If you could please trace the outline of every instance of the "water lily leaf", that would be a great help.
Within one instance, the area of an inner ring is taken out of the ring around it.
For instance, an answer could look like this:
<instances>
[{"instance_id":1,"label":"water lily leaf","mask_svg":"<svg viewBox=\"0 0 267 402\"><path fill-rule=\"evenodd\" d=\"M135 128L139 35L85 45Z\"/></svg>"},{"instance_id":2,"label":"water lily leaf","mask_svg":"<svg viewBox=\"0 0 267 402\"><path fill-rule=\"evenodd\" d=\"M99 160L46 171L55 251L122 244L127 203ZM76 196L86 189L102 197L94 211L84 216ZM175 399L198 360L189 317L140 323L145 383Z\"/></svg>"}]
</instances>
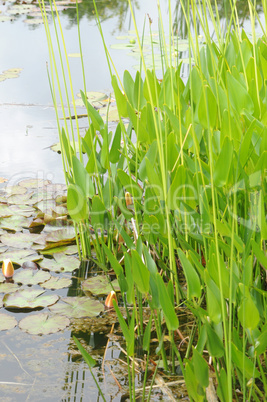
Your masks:
<instances>
[{"instance_id":1,"label":"water lily leaf","mask_svg":"<svg viewBox=\"0 0 267 402\"><path fill-rule=\"evenodd\" d=\"M3 299L4 306L8 308L12 307L15 308L25 308L34 309L40 307L46 307L52 305L57 302L60 296L54 295L47 295L41 296L45 292L44 290L28 289L22 289L10 294L6 294Z\"/></svg>"},{"instance_id":2,"label":"water lily leaf","mask_svg":"<svg viewBox=\"0 0 267 402\"><path fill-rule=\"evenodd\" d=\"M24 228L28 228L29 224L29 222L27 218L23 216L18 216L15 215L7 217L1 219L0 226L3 230L4 229L12 231L20 231ZM11 210L12 214L14 213Z\"/></svg>"},{"instance_id":3,"label":"water lily leaf","mask_svg":"<svg viewBox=\"0 0 267 402\"><path fill-rule=\"evenodd\" d=\"M17 291L20 287L20 286L14 283L8 282L4 282L6 283L0 283L0 293L11 293ZM0 279L1 281L1 277Z\"/></svg>"},{"instance_id":4,"label":"water lily leaf","mask_svg":"<svg viewBox=\"0 0 267 402\"><path fill-rule=\"evenodd\" d=\"M56 315L51 316L47 313L38 313L40 314L31 315L24 318L19 322L19 327L24 331L34 335L45 335L58 332L64 329L69 326L70 322L68 318L64 316Z\"/></svg>"},{"instance_id":5,"label":"water lily leaf","mask_svg":"<svg viewBox=\"0 0 267 402\"><path fill-rule=\"evenodd\" d=\"M26 179L19 182L19 184L20 186L28 188L38 188L43 187L52 183L50 180L38 179Z\"/></svg>"},{"instance_id":6,"label":"water lily leaf","mask_svg":"<svg viewBox=\"0 0 267 402\"><path fill-rule=\"evenodd\" d=\"M0 261L2 261L9 258L14 263L20 265L22 265L24 261L31 259L33 261L37 261L41 258L42 260L42 256L36 254L34 250L28 249L29 250L23 249L8 249L7 251L1 254L0 255Z\"/></svg>"},{"instance_id":7,"label":"water lily leaf","mask_svg":"<svg viewBox=\"0 0 267 402\"><path fill-rule=\"evenodd\" d=\"M74 270L79 268L80 264L80 260L77 258L73 256L67 256L63 253L58 253L54 255L54 258L59 265L63 268L64 272L71 272Z\"/></svg>"},{"instance_id":8,"label":"water lily leaf","mask_svg":"<svg viewBox=\"0 0 267 402\"><path fill-rule=\"evenodd\" d=\"M12 21L13 19L13 17L12 16L2 15L4 16L0 16L0 22ZM1 74L0 76L0 82L1 80Z\"/></svg>"},{"instance_id":9,"label":"water lily leaf","mask_svg":"<svg viewBox=\"0 0 267 402\"><path fill-rule=\"evenodd\" d=\"M27 191L28 190L24 187L22 187L18 185L13 185L15 186L9 186L5 187L4 191L8 194L10 195L21 194L25 194Z\"/></svg>"},{"instance_id":10,"label":"water lily leaf","mask_svg":"<svg viewBox=\"0 0 267 402\"><path fill-rule=\"evenodd\" d=\"M20 272L19 272L14 275L14 281L17 283L21 283L27 285L36 285L50 279L51 275L47 272L40 270L39 270L26 269Z\"/></svg>"},{"instance_id":11,"label":"water lily leaf","mask_svg":"<svg viewBox=\"0 0 267 402\"><path fill-rule=\"evenodd\" d=\"M0 313L0 331L7 330L9 330L13 328L17 325L17 321L14 317L7 314Z\"/></svg>"},{"instance_id":12,"label":"water lily leaf","mask_svg":"<svg viewBox=\"0 0 267 402\"><path fill-rule=\"evenodd\" d=\"M9 205L5 204L0 204L0 215L1 219L3 217L9 217L13 215L13 214L11 210Z\"/></svg>"},{"instance_id":13,"label":"water lily leaf","mask_svg":"<svg viewBox=\"0 0 267 402\"><path fill-rule=\"evenodd\" d=\"M78 258L71 256L67 256L63 253L59 253L54 255L54 259L50 259L46 258L41 262L39 264L42 268L50 271L57 272L71 272L79 268L80 264L80 262Z\"/></svg>"},{"instance_id":14,"label":"water lily leaf","mask_svg":"<svg viewBox=\"0 0 267 402\"><path fill-rule=\"evenodd\" d=\"M52 217L52 209L56 207L56 203L54 199L44 199L44 200L36 202L34 206L45 214L51 215Z\"/></svg>"},{"instance_id":15,"label":"water lily leaf","mask_svg":"<svg viewBox=\"0 0 267 402\"><path fill-rule=\"evenodd\" d=\"M9 196L7 200L9 204L13 204L20 205L25 204L32 205L36 202L35 201L31 199L33 192L28 192L30 193L20 194L16 194Z\"/></svg>"},{"instance_id":16,"label":"water lily leaf","mask_svg":"<svg viewBox=\"0 0 267 402\"><path fill-rule=\"evenodd\" d=\"M71 318L93 317L98 315L104 310L104 306L97 300L86 297L66 297L61 299L65 303L59 303L53 306L49 307L50 311L61 314L65 315Z\"/></svg>"},{"instance_id":17,"label":"water lily leaf","mask_svg":"<svg viewBox=\"0 0 267 402\"><path fill-rule=\"evenodd\" d=\"M27 205L11 205L10 208L11 212L12 210L13 215L17 215L25 217L30 217L36 213L36 209L34 207Z\"/></svg>"},{"instance_id":18,"label":"water lily leaf","mask_svg":"<svg viewBox=\"0 0 267 402\"><path fill-rule=\"evenodd\" d=\"M23 233L20 232L16 233L8 233L1 236L1 242L6 245L10 247L25 249L25 248L29 248L32 246L33 242L32 240L29 240L31 235L30 233Z\"/></svg>"},{"instance_id":19,"label":"water lily leaf","mask_svg":"<svg viewBox=\"0 0 267 402\"><path fill-rule=\"evenodd\" d=\"M46 240L48 241L46 242L52 242L57 243L74 241L75 239L75 229L71 226L69 226L63 229L57 230L47 236Z\"/></svg>"},{"instance_id":20,"label":"water lily leaf","mask_svg":"<svg viewBox=\"0 0 267 402\"><path fill-rule=\"evenodd\" d=\"M105 276L97 275L97 276L89 278L83 281L81 285L84 292L85 291L89 291L93 294L98 295L102 295L110 293L112 290L119 291L120 291L120 288L117 279L113 281L112 280L113 289L107 277Z\"/></svg>"},{"instance_id":21,"label":"water lily leaf","mask_svg":"<svg viewBox=\"0 0 267 402\"><path fill-rule=\"evenodd\" d=\"M51 276L49 280L41 284L42 287L46 289L60 289L68 287L72 284L72 280L69 278L63 278ZM0 288L1 290L1 286Z\"/></svg>"}]
</instances>

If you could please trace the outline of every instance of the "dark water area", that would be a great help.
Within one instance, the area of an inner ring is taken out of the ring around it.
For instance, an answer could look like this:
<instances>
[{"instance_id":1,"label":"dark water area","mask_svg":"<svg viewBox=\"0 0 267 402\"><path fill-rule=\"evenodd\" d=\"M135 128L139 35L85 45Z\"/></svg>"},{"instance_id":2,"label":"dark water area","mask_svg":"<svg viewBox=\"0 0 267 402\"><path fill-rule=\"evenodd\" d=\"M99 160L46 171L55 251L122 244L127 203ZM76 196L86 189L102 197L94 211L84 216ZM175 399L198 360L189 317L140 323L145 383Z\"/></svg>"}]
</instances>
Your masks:
<instances>
[{"instance_id":1,"label":"dark water area","mask_svg":"<svg viewBox=\"0 0 267 402\"><path fill-rule=\"evenodd\" d=\"M31 178L47 179L55 183L64 183L64 178L60 155L50 150L50 146L58 142L57 126L48 81L46 64L49 60L47 44L44 26L34 22L34 18L40 18L39 14L35 14L39 3L0 1L0 17L9 16L11 20L0 22L0 74L9 69L22 69L17 78L9 78L0 82L0 176L8 180L4 185L12 186L23 180ZM53 335L31 335L20 330L18 326L8 331L0 331L0 400L4 402L41 401L100 401L101 398L87 366L79 354L72 338L74 334L98 362L94 372L108 401L121 401L123 393L114 381L114 377L127 388L127 367L120 362L119 358L126 360L117 342L122 341L118 332L108 337L115 319L114 315L104 312L101 318L94 318L99 324L86 319L79 319L65 330ZM102 42L95 19L92 1L88 0L79 4L80 26L87 87L87 91L100 91L108 94L111 90L111 82ZM138 61L127 51L109 47L118 42L117 36L127 35L134 28L127 0L101 1L96 2L98 7L105 39L120 77L125 69L135 74L134 66ZM68 54L79 53L76 13L74 4L69 3L59 8ZM133 5L138 27L141 31L147 13L152 20L152 29L157 31L158 9L155 0L134 0ZM52 291L61 297L83 295L79 287L81 278L85 276L85 271L81 268L72 274L68 273L62 276L72 279L72 285L68 288L58 291ZM69 60L75 95L83 88L80 58L70 56ZM174 30L182 39L187 36L186 25L183 19L179 2L172 0ZM250 32L249 11L245 6L248 2L239 0L240 19L246 31ZM0 302L0 312L15 316L18 321L34 312L14 312L1 308ZM164 27L168 25L168 1L161 1ZM153 395L153 400L168 400L157 388ZM227 3L218 2L222 18L227 10ZM181 384L179 400L186 400L186 394ZM136 385L142 387L142 375L136 375ZM27 4L34 7L31 11L26 8ZM86 121L82 127L85 133ZM104 355L105 365L101 367ZM84 113L82 108L77 112Z\"/></svg>"}]
</instances>

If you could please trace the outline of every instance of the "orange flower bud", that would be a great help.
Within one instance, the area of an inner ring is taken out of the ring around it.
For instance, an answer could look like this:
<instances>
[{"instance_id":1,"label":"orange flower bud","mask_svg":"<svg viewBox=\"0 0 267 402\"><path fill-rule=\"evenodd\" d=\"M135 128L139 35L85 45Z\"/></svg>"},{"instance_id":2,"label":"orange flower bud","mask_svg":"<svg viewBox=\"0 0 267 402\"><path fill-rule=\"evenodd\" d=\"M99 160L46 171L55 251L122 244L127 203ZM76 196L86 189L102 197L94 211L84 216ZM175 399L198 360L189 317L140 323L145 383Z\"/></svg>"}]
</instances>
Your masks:
<instances>
[{"instance_id":1,"label":"orange flower bud","mask_svg":"<svg viewBox=\"0 0 267 402\"><path fill-rule=\"evenodd\" d=\"M133 202L131 194L128 192L126 192L125 195L126 206L128 207L129 205L133 204Z\"/></svg>"},{"instance_id":2,"label":"orange flower bud","mask_svg":"<svg viewBox=\"0 0 267 402\"><path fill-rule=\"evenodd\" d=\"M9 259L5 259L7 260L3 260L2 269L3 274L5 277L6 278L12 278L14 273L14 268L11 260Z\"/></svg>"},{"instance_id":3,"label":"orange flower bud","mask_svg":"<svg viewBox=\"0 0 267 402\"><path fill-rule=\"evenodd\" d=\"M105 306L109 308L112 308L113 306L113 301L114 299L117 303L117 299L115 291L111 291L107 297L105 301Z\"/></svg>"}]
</instances>

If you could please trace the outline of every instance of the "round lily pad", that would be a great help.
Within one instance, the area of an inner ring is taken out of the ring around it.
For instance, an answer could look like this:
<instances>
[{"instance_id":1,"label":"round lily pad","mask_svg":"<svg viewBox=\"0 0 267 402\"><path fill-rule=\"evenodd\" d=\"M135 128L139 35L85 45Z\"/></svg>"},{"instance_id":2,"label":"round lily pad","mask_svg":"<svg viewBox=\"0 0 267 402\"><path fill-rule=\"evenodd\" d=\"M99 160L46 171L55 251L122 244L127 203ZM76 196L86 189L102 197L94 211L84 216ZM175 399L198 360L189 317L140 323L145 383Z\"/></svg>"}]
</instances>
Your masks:
<instances>
[{"instance_id":1,"label":"round lily pad","mask_svg":"<svg viewBox=\"0 0 267 402\"><path fill-rule=\"evenodd\" d=\"M68 287L71 285L72 281L71 279L67 278L53 277L51 276L49 280L41 284L42 287L46 289L60 289Z\"/></svg>"},{"instance_id":2,"label":"round lily pad","mask_svg":"<svg viewBox=\"0 0 267 402\"><path fill-rule=\"evenodd\" d=\"M73 256L67 256L63 253L56 253L58 254L54 254L54 259L50 259L46 258L42 260L39 264L43 269L55 272L71 272L79 268L80 264L80 263L79 259Z\"/></svg>"},{"instance_id":3,"label":"round lily pad","mask_svg":"<svg viewBox=\"0 0 267 402\"><path fill-rule=\"evenodd\" d=\"M0 293L10 293L14 292L18 290L20 286L14 283L8 282L4 282L6 283L0 283Z\"/></svg>"},{"instance_id":4,"label":"round lily pad","mask_svg":"<svg viewBox=\"0 0 267 402\"><path fill-rule=\"evenodd\" d=\"M100 295L109 294L112 290L119 291L121 291L120 290L117 279L112 282L113 288L112 287L107 277L105 276L98 275L94 277L92 277L87 279L82 282L82 289L85 291L89 291L94 294L96 295Z\"/></svg>"},{"instance_id":5,"label":"round lily pad","mask_svg":"<svg viewBox=\"0 0 267 402\"><path fill-rule=\"evenodd\" d=\"M15 292L11 294L6 294L3 299L4 306L8 308L12 307L13 308L25 308L34 309L40 307L46 307L52 305L57 302L60 296L54 295L46 295L42 296L45 290L27 289L23 289Z\"/></svg>"},{"instance_id":6,"label":"round lily pad","mask_svg":"<svg viewBox=\"0 0 267 402\"><path fill-rule=\"evenodd\" d=\"M11 233L13 234L8 233L1 236L1 242L6 245L11 247L25 249L25 248L29 248L33 245L33 240L31 240L31 234L29 233L23 233L17 232L19 233Z\"/></svg>"},{"instance_id":7,"label":"round lily pad","mask_svg":"<svg viewBox=\"0 0 267 402\"><path fill-rule=\"evenodd\" d=\"M56 313L65 315L68 317L72 318L93 317L98 315L104 310L104 306L97 300L86 297L66 297L61 299L64 303L59 303L53 306L49 307L50 311Z\"/></svg>"},{"instance_id":8,"label":"round lily pad","mask_svg":"<svg viewBox=\"0 0 267 402\"><path fill-rule=\"evenodd\" d=\"M13 328L17 325L17 321L14 317L7 314L0 313L0 331L7 330L9 330Z\"/></svg>"},{"instance_id":9,"label":"round lily pad","mask_svg":"<svg viewBox=\"0 0 267 402\"><path fill-rule=\"evenodd\" d=\"M65 329L71 323L67 317L58 315L49 316L49 313L38 313L40 314L31 315L24 317L19 323L19 327L24 331L34 335L45 335L58 332Z\"/></svg>"},{"instance_id":10,"label":"round lily pad","mask_svg":"<svg viewBox=\"0 0 267 402\"><path fill-rule=\"evenodd\" d=\"M14 281L17 283L21 283L27 285L36 285L50 279L51 275L47 272L40 270L24 269L24 270L14 275Z\"/></svg>"}]
</instances>

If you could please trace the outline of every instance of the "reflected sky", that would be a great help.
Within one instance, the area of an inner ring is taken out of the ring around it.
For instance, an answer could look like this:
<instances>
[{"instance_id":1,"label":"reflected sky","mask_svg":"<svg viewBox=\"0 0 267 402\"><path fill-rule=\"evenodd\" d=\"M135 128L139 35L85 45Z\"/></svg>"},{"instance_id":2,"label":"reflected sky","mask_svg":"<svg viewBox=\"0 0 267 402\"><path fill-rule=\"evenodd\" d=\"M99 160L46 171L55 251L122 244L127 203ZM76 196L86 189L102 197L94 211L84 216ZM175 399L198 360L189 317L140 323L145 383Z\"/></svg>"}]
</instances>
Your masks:
<instances>
[{"instance_id":1,"label":"reflected sky","mask_svg":"<svg viewBox=\"0 0 267 402\"><path fill-rule=\"evenodd\" d=\"M42 172L43 177L49 177L58 182L64 182L60 156L46 148L58 141L58 136L47 75L46 64L49 60L45 31L43 25L30 26L24 23L25 14L10 22L0 23L0 70L5 70L11 68L23 68L19 78L6 80L0 83L0 175L9 178L20 173L24 180L26 172L32 172L33 176ZM109 92L111 88L109 72L100 35L91 10L92 2L82 4L80 25L86 77L87 91L104 91ZM116 35L127 34L128 30L134 28L126 0L118 0L113 3L109 1L97 3L102 6L102 26L104 35L108 48L116 42ZM77 26L74 19L75 13L73 9L61 12L61 20L68 53L79 53ZM156 4L157 0L136 1L134 8L137 24L141 31L147 13L152 18L152 30L157 30L158 13ZM121 77L125 69L135 73L132 66L136 64L136 60L128 55L126 51L110 49L110 53ZM80 58L69 58L74 91L77 94L83 86ZM161 3L164 26L168 26L168 0L162 0ZM172 0L171 5L175 15L177 0ZM118 10L122 11L120 15L115 14Z\"/></svg>"}]
</instances>

